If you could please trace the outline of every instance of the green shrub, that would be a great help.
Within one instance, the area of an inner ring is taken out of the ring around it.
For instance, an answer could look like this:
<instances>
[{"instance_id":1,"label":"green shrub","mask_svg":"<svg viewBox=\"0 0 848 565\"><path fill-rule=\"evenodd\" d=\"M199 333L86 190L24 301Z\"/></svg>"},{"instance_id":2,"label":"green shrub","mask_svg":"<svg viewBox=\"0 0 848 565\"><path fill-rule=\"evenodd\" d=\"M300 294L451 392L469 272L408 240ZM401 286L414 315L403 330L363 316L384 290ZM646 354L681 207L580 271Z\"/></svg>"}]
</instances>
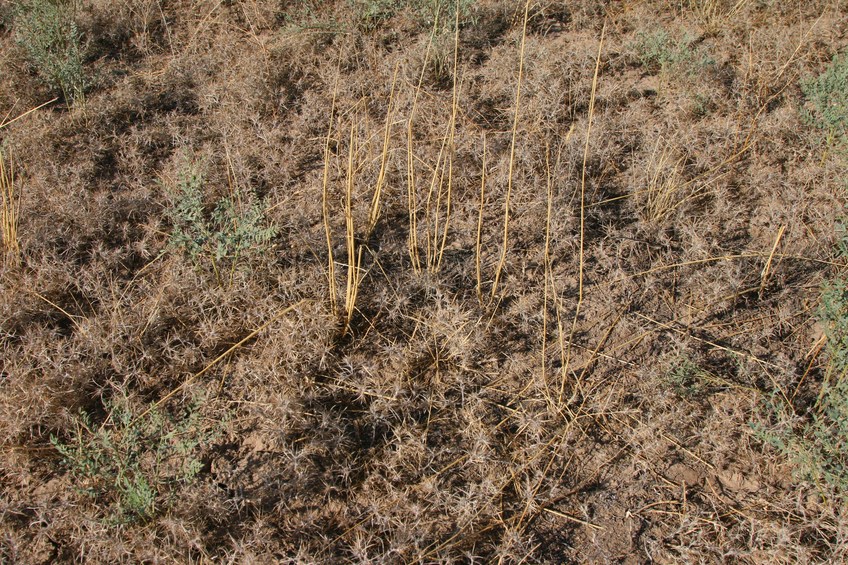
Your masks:
<instances>
[{"instance_id":1,"label":"green shrub","mask_svg":"<svg viewBox=\"0 0 848 565\"><path fill-rule=\"evenodd\" d=\"M848 139L848 52L835 56L826 70L817 77L808 79L801 82L801 89L809 103L803 114L807 122L823 130L829 143L836 142L844 149Z\"/></svg>"},{"instance_id":2,"label":"green shrub","mask_svg":"<svg viewBox=\"0 0 848 565\"><path fill-rule=\"evenodd\" d=\"M84 105L84 94L86 83L82 62L84 57L80 33L74 19L75 3L70 1L54 0L25 0L17 4L14 12L15 16L16 40L26 51L30 61L35 67L43 81L50 87L60 90L66 101Z\"/></svg>"},{"instance_id":3,"label":"green shrub","mask_svg":"<svg viewBox=\"0 0 848 565\"><path fill-rule=\"evenodd\" d=\"M67 443L51 436L51 441L71 473L78 489L107 508L107 522L124 523L150 518L159 510L170 503L171 495L177 486L195 481L202 468L198 455L201 444L213 440L218 431L204 427L200 417L199 404L191 405L180 418L168 417L155 408L137 419L124 398L106 405L108 417L102 424L94 426L88 413L80 411Z\"/></svg>"},{"instance_id":4,"label":"green shrub","mask_svg":"<svg viewBox=\"0 0 848 565\"><path fill-rule=\"evenodd\" d=\"M204 257L209 257L217 276L221 262L230 262L234 265L241 256L266 251L279 230L265 219L265 202L258 200L250 190L246 195L239 192L219 200L211 215L205 212L203 202L203 178L196 163L190 163L182 172L175 191L171 193L172 206L166 213L173 227L168 246L185 254L198 266Z\"/></svg>"}]
</instances>

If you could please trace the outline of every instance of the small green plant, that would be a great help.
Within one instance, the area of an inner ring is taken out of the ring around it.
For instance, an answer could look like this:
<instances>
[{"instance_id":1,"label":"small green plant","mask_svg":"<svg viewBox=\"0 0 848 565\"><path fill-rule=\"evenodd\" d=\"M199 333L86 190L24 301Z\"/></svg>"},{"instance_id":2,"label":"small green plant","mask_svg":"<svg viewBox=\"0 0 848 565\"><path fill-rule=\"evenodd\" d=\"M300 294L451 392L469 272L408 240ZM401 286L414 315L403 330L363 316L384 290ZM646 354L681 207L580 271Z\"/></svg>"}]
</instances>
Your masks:
<instances>
[{"instance_id":1,"label":"small green plant","mask_svg":"<svg viewBox=\"0 0 848 565\"><path fill-rule=\"evenodd\" d=\"M347 32L346 27L334 17L326 17L321 10L322 4L321 0L302 0L283 14L283 20L285 25L285 29L289 32L297 33L307 31L315 32L317 31L333 35Z\"/></svg>"},{"instance_id":2,"label":"small green plant","mask_svg":"<svg viewBox=\"0 0 848 565\"><path fill-rule=\"evenodd\" d=\"M206 428L200 418L199 403L191 404L180 417L169 417L155 408L136 418L125 399L119 399L106 405L108 417L102 424L95 426L89 414L82 410L74 420L74 425L67 442L51 436L51 441L71 473L79 490L108 508L107 522L124 523L147 519L171 502L171 495L177 486L195 481L202 467L198 454L201 445L214 439L220 429Z\"/></svg>"},{"instance_id":3,"label":"small green plant","mask_svg":"<svg viewBox=\"0 0 848 565\"><path fill-rule=\"evenodd\" d=\"M807 122L824 131L829 145L837 144L844 150L848 141L848 52L836 55L826 70L819 76L802 81L801 86L802 91L809 103L803 112L803 116Z\"/></svg>"},{"instance_id":4,"label":"small green plant","mask_svg":"<svg viewBox=\"0 0 848 565\"><path fill-rule=\"evenodd\" d=\"M755 431L759 438L779 450L792 464L796 478L812 482L823 492L834 492L840 499L848 499L848 283L842 279L836 279L827 284L822 293L819 317L825 329L827 360L825 375L818 397L810 409L799 416L783 397L776 395L765 405L766 419L773 424L769 427L754 425ZM842 257L848 256L848 241L844 235L840 246Z\"/></svg>"},{"instance_id":5,"label":"small green plant","mask_svg":"<svg viewBox=\"0 0 848 565\"><path fill-rule=\"evenodd\" d=\"M666 376L667 382L675 393L679 396L684 397L694 397L699 395L704 392L706 385L705 380L708 376L705 371L689 358L685 356L681 356L675 360Z\"/></svg>"},{"instance_id":6,"label":"small green plant","mask_svg":"<svg viewBox=\"0 0 848 565\"><path fill-rule=\"evenodd\" d=\"M816 404L806 417L798 417L782 398L775 396L766 403L764 409L772 425L752 424L756 436L762 441L772 446L788 459L792 466L793 474L797 479L812 482L823 494L833 492L838 498L845 499L848 494L848 382L843 378L823 385L820 396Z\"/></svg>"},{"instance_id":7,"label":"small green plant","mask_svg":"<svg viewBox=\"0 0 848 565\"><path fill-rule=\"evenodd\" d=\"M348 0L350 7L355 15L359 27L366 31L370 31L377 28L384 22L392 17L402 6L400 0Z\"/></svg>"},{"instance_id":8,"label":"small green plant","mask_svg":"<svg viewBox=\"0 0 848 565\"><path fill-rule=\"evenodd\" d=\"M267 250L278 231L276 226L267 222L265 216L265 202L261 201L250 191L246 194L235 188L230 196L220 199L210 215L205 212L203 202L203 178L197 163L190 163L182 171L175 190L171 193L172 205L166 213L173 227L169 242L169 246L186 254L198 266L203 257L209 257L220 283L219 265L228 260L234 267L240 257Z\"/></svg>"},{"instance_id":9,"label":"small green plant","mask_svg":"<svg viewBox=\"0 0 848 565\"><path fill-rule=\"evenodd\" d=\"M84 94L86 82L82 61L84 56L80 33L74 18L77 2L70 0L26 0L16 4L15 13L16 41L22 46L44 82L52 88L61 90L64 99L77 105L84 105Z\"/></svg>"},{"instance_id":10,"label":"small green plant","mask_svg":"<svg viewBox=\"0 0 848 565\"><path fill-rule=\"evenodd\" d=\"M672 71L681 71L691 74L713 63L710 57L694 48L694 39L686 34L679 40L674 39L669 32L663 29L652 32L640 32L631 48L641 65L653 71L665 72Z\"/></svg>"},{"instance_id":11,"label":"small green plant","mask_svg":"<svg viewBox=\"0 0 848 565\"><path fill-rule=\"evenodd\" d=\"M461 23L470 22L474 0L348 0L349 5L356 16L359 27L367 31L378 28L386 21L402 10L408 9L419 24L440 32L452 29L456 18L456 11L459 10L459 18Z\"/></svg>"},{"instance_id":12,"label":"small green plant","mask_svg":"<svg viewBox=\"0 0 848 565\"><path fill-rule=\"evenodd\" d=\"M702 93L695 93L691 97L691 112L695 118L703 118L709 115L714 110L715 104L710 96Z\"/></svg>"}]
</instances>

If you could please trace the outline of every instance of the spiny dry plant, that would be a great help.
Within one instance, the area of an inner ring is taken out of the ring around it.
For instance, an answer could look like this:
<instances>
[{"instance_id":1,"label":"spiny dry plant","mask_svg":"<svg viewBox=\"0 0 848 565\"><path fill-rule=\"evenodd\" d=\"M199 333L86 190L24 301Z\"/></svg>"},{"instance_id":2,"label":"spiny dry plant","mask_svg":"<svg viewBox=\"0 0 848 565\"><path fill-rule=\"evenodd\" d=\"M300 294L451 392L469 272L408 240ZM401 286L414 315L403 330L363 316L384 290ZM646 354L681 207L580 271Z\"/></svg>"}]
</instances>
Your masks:
<instances>
[{"instance_id":1,"label":"spiny dry plant","mask_svg":"<svg viewBox=\"0 0 848 565\"><path fill-rule=\"evenodd\" d=\"M487 1L351 0L280 2L276 0L75 1L73 16L85 85L85 115L69 111L20 42L26 22L0 2L0 121L4 254L13 241L20 266L0 270L0 559L12 563L228 562L289 563L836 563L848 560L848 520L845 515L846 291L844 97L846 3L837 1Z\"/></svg>"}]
</instances>

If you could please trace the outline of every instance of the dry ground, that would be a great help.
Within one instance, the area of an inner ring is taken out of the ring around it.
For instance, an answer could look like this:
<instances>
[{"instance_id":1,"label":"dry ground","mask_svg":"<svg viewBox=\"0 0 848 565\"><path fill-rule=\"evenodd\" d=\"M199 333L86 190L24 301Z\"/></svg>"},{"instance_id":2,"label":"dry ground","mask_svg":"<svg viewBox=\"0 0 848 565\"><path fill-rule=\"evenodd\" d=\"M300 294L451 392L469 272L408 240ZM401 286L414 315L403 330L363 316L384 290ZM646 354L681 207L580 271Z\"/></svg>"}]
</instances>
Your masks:
<instances>
[{"instance_id":1,"label":"dry ground","mask_svg":"<svg viewBox=\"0 0 848 565\"><path fill-rule=\"evenodd\" d=\"M20 265L8 257L0 271L0 560L5 563L230 562L812 563L848 560L848 521L839 502L793 476L787 459L757 438L751 424L769 425L765 402L783 397L802 415L818 394L825 367L817 310L821 285L844 269L834 250L844 194L845 164L803 118L802 79L819 74L847 44L848 6L842 0L531 1L524 34L524 2L481 0L462 13L456 52L452 22L436 24L404 2L244 0L90 0L76 10L89 81L84 104L59 99L0 128L0 138L14 161L20 204ZM235 258L191 257L169 242L181 178L193 165L200 174L206 215L228 194L254 198L277 234ZM5 122L57 96L40 78L17 42L12 5L0 2L0 113ZM128 497L142 476L153 493L137 513ZM169 430L137 435L153 415ZM368 223L377 186L382 189L373 228ZM139 444L122 452L107 441Z\"/></svg>"}]
</instances>

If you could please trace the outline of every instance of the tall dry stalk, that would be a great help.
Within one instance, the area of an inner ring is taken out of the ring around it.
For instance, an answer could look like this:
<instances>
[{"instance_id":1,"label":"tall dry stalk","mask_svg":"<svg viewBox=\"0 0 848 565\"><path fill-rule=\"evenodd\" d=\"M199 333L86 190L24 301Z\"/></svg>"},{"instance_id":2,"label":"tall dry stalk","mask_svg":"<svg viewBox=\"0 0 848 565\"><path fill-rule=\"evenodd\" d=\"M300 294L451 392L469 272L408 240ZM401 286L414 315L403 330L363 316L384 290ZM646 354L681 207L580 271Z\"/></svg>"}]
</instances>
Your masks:
<instances>
[{"instance_id":1,"label":"tall dry stalk","mask_svg":"<svg viewBox=\"0 0 848 565\"><path fill-rule=\"evenodd\" d=\"M10 154L8 168L2 150L0 148L0 195L2 199L0 211L0 230L2 230L2 240L5 264L17 267L20 263L21 256L18 238L18 222L20 210L20 198L15 183L13 162Z\"/></svg>"},{"instance_id":2,"label":"tall dry stalk","mask_svg":"<svg viewBox=\"0 0 848 565\"><path fill-rule=\"evenodd\" d=\"M380 168L375 187L369 214L368 225L365 236L365 240L368 240L373 232L379 219L380 207L380 202L382 191L385 181L391 133L391 128L394 114L393 108L395 88L399 64L396 64L393 76L392 84L388 104L387 113L383 137L383 145L380 160Z\"/></svg>"},{"instance_id":3,"label":"tall dry stalk","mask_svg":"<svg viewBox=\"0 0 848 565\"><path fill-rule=\"evenodd\" d=\"M337 294L335 278L335 266L332 242L332 236L329 215L329 180L330 158L330 144L332 137L337 91L337 84L334 88L333 97L327 132L324 147L324 166L322 182L322 214L326 238L328 254L328 270L327 274L328 280L330 307L334 315L337 311Z\"/></svg>"},{"instance_id":4,"label":"tall dry stalk","mask_svg":"<svg viewBox=\"0 0 848 565\"><path fill-rule=\"evenodd\" d=\"M482 162L480 197L475 250L476 280L476 289L478 300L482 306L483 301L482 290L481 248L482 231L483 221L483 215L485 200L486 171L487 165L487 147L485 131L482 136L483 151Z\"/></svg>"},{"instance_id":5,"label":"tall dry stalk","mask_svg":"<svg viewBox=\"0 0 848 565\"><path fill-rule=\"evenodd\" d=\"M410 260L414 271L419 272L421 267L418 250L417 229L417 198L415 184L415 173L413 143L413 124L411 116L408 122L407 139L407 187L409 230L408 239L408 251L410 256ZM413 102L413 113L414 111L415 102Z\"/></svg>"},{"instance_id":6,"label":"tall dry stalk","mask_svg":"<svg viewBox=\"0 0 848 565\"><path fill-rule=\"evenodd\" d=\"M491 301L495 298L502 271L505 264L507 252L511 193L512 191L516 141L520 110L520 100L526 39L530 0L527 0L525 4L524 16L519 55L519 66L515 100L515 108L511 136L510 155L508 169L507 189L504 207L504 226L501 256L496 267L491 294Z\"/></svg>"},{"instance_id":7,"label":"tall dry stalk","mask_svg":"<svg viewBox=\"0 0 848 565\"><path fill-rule=\"evenodd\" d=\"M356 120L352 119L350 131L348 157L345 186L345 207L344 211L346 226L347 274L345 297L345 319L344 332L348 331L353 316L359 285L361 281L360 268L362 253L362 247L360 246L357 254L353 215L352 198L355 181L356 171L358 167L356 156L357 147L356 142Z\"/></svg>"},{"instance_id":8,"label":"tall dry stalk","mask_svg":"<svg viewBox=\"0 0 848 565\"><path fill-rule=\"evenodd\" d=\"M440 269L449 230L453 199L453 167L455 148L455 135L460 85L458 76L459 22L459 9L456 13L454 36L453 77L451 115L435 162L433 166L424 207L424 224L425 258L428 271L435 272ZM418 211L413 128L414 117L435 34L438 28L438 14L428 42L421 73L414 95L407 129L407 177L409 228L409 254L414 269L417 273L422 268L418 246Z\"/></svg>"},{"instance_id":9,"label":"tall dry stalk","mask_svg":"<svg viewBox=\"0 0 848 565\"><path fill-rule=\"evenodd\" d=\"M552 276L550 250L550 236L553 196L553 186L550 162L550 145L546 143L545 154L546 178L546 191L547 205L545 227L545 238L543 259L544 261L544 284L542 314L541 372L541 379L547 395L549 396L546 367L547 363L547 327L548 303L550 283Z\"/></svg>"},{"instance_id":10,"label":"tall dry stalk","mask_svg":"<svg viewBox=\"0 0 848 565\"><path fill-rule=\"evenodd\" d=\"M438 248L438 253L434 261L433 271L438 271L441 265L442 259L447 238L451 214L453 178L453 166L455 155L455 136L459 93L458 70L459 30L459 7L457 6L455 13L455 23L453 69L452 100L451 116L448 128L448 165L445 214L445 220L441 240L441 244ZM438 228L434 233L434 254L438 243Z\"/></svg>"},{"instance_id":11,"label":"tall dry stalk","mask_svg":"<svg viewBox=\"0 0 848 565\"><path fill-rule=\"evenodd\" d=\"M559 394L559 403L561 406L565 388L571 356L572 344L583 301L584 279L585 224L585 207L586 172L588 162L589 146L594 115L597 87L600 68L600 63L606 28L605 20L601 33L592 84L588 113L588 119L581 175L580 198L580 227L579 250L578 295L578 300L575 311L568 340L567 352Z\"/></svg>"},{"instance_id":12,"label":"tall dry stalk","mask_svg":"<svg viewBox=\"0 0 848 565\"><path fill-rule=\"evenodd\" d=\"M412 266L415 272L420 272L421 268L418 239L417 193L415 167L414 140L414 119L417 107L418 98L421 91L426 70L432 48L433 41L437 28L437 22L434 22L434 26L429 37L419 78L413 96L412 105L407 123L407 190L409 229L408 242L408 249Z\"/></svg>"},{"instance_id":13,"label":"tall dry stalk","mask_svg":"<svg viewBox=\"0 0 848 565\"><path fill-rule=\"evenodd\" d=\"M444 155L448 140L447 135L442 138L442 143L433 168L425 205L425 226L426 260L428 271L435 271L435 259L437 252L439 225L439 211L441 207L441 201L444 178Z\"/></svg>"}]
</instances>

